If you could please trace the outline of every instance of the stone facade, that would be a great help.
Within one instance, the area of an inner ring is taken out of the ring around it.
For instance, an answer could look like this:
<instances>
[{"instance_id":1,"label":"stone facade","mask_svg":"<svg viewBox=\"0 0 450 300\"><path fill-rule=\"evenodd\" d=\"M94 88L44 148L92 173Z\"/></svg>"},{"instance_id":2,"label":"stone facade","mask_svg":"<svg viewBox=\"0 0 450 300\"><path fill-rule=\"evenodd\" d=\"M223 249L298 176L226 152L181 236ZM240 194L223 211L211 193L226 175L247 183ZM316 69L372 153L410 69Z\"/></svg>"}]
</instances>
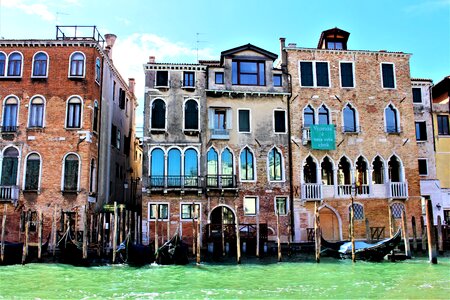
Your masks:
<instances>
[{"instance_id":1,"label":"stone facade","mask_svg":"<svg viewBox=\"0 0 450 300\"><path fill-rule=\"evenodd\" d=\"M320 201L320 220L324 237L331 240L348 238L349 210L352 196L357 204L358 220L355 224L355 238L366 238L365 218L369 221L370 227L385 227L385 236L389 236L389 206L393 208L397 228L399 223L399 209L405 207L408 220L414 216L417 220L421 217L420 192L417 159L417 147L414 135L411 83L409 64L409 54L382 51L376 52L348 50L346 46L349 33L333 32L333 39L327 40L323 33L318 49L298 47L294 44L281 45L286 57L282 62L291 76L292 92L290 123L292 138L292 155L294 202L295 241L305 241L311 238L308 234L314 223L314 201ZM323 150L312 149L310 131L311 124L335 124L335 149ZM390 82L383 82L383 72L387 72L386 77L390 76Z\"/></svg>"}]
</instances>

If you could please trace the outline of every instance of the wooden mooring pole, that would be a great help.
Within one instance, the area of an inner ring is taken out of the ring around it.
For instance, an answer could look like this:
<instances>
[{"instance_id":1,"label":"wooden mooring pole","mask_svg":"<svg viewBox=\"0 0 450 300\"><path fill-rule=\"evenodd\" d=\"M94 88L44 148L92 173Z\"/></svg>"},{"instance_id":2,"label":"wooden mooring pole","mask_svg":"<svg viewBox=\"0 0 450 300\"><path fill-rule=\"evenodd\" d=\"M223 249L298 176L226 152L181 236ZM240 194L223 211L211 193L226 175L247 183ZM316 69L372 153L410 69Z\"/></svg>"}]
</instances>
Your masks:
<instances>
[{"instance_id":1,"label":"wooden mooring pole","mask_svg":"<svg viewBox=\"0 0 450 300\"><path fill-rule=\"evenodd\" d=\"M116 256L117 240L118 222L118 211L117 202L114 202L114 229L113 234L112 253L112 263L115 263L116 261Z\"/></svg>"},{"instance_id":2,"label":"wooden mooring pole","mask_svg":"<svg viewBox=\"0 0 450 300\"><path fill-rule=\"evenodd\" d=\"M4 210L2 219L2 223L1 240L1 248L0 252L1 252L0 256L1 258L1 262L5 261L4 260L5 241L6 224L7 212L7 204L4 204Z\"/></svg>"},{"instance_id":3,"label":"wooden mooring pole","mask_svg":"<svg viewBox=\"0 0 450 300\"><path fill-rule=\"evenodd\" d=\"M276 217L277 235L277 240L278 258L278 262L281 262L282 258L281 248L280 235L279 217L279 214L278 207L276 207Z\"/></svg>"},{"instance_id":4,"label":"wooden mooring pole","mask_svg":"<svg viewBox=\"0 0 450 300\"><path fill-rule=\"evenodd\" d=\"M353 195L351 199L350 216L350 231L352 250L351 249L352 258L352 262L356 262L355 244L354 229L354 200Z\"/></svg>"},{"instance_id":5,"label":"wooden mooring pole","mask_svg":"<svg viewBox=\"0 0 450 300\"><path fill-rule=\"evenodd\" d=\"M315 201L315 210L314 227L315 247L315 258L317 263L320 263L321 246L320 229L319 210L318 209L317 201Z\"/></svg>"},{"instance_id":6,"label":"wooden mooring pole","mask_svg":"<svg viewBox=\"0 0 450 300\"><path fill-rule=\"evenodd\" d=\"M201 228L201 224L199 216L199 207L197 206L195 206L197 223L197 228L196 233L197 231L196 252L196 263L199 264L200 264L201 260L201 251L200 236L201 238L200 232Z\"/></svg>"},{"instance_id":7,"label":"wooden mooring pole","mask_svg":"<svg viewBox=\"0 0 450 300\"><path fill-rule=\"evenodd\" d=\"M97 221L97 255L100 257L102 253L102 231L103 217L102 219L103 213L99 213L96 217Z\"/></svg>"},{"instance_id":8,"label":"wooden mooring pole","mask_svg":"<svg viewBox=\"0 0 450 300\"><path fill-rule=\"evenodd\" d=\"M366 235L366 239L369 243L371 241L370 228L369 222L368 218L365 218Z\"/></svg>"},{"instance_id":9,"label":"wooden mooring pole","mask_svg":"<svg viewBox=\"0 0 450 300\"><path fill-rule=\"evenodd\" d=\"M22 264L24 264L26 260L28 253L29 231L31 214L31 213L29 211L25 213L26 224L25 227L25 240L23 245L22 260Z\"/></svg>"},{"instance_id":10,"label":"wooden mooring pole","mask_svg":"<svg viewBox=\"0 0 450 300\"><path fill-rule=\"evenodd\" d=\"M240 264L241 262L241 253L240 236L239 219L237 212L237 206L235 206L236 216L236 237L237 255L236 260L237 258L237 263Z\"/></svg>"},{"instance_id":11,"label":"wooden mooring pole","mask_svg":"<svg viewBox=\"0 0 450 300\"><path fill-rule=\"evenodd\" d=\"M439 214L437 217L437 230L438 238L437 236L438 244L438 252L442 254L444 251L443 235L442 228L442 224L441 217Z\"/></svg>"},{"instance_id":12,"label":"wooden mooring pole","mask_svg":"<svg viewBox=\"0 0 450 300\"><path fill-rule=\"evenodd\" d=\"M260 226L259 215L259 211L257 211L256 216L256 257L259 258L260 252Z\"/></svg>"},{"instance_id":13,"label":"wooden mooring pole","mask_svg":"<svg viewBox=\"0 0 450 300\"><path fill-rule=\"evenodd\" d=\"M87 255L88 239L88 230L87 217L86 206L83 206L82 209L83 227L83 234L82 255L83 259L87 259Z\"/></svg>"},{"instance_id":14,"label":"wooden mooring pole","mask_svg":"<svg viewBox=\"0 0 450 300\"><path fill-rule=\"evenodd\" d=\"M156 212L154 214L156 218L155 221L155 232L154 237L155 251L158 251L159 247L159 243L158 228L159 212L159 208L157 203L154 207L155 207Z\"/></svg>"},{"instance_id":15,"label":"wooden mooring pole","mask_svg":"<svg viewBox=\"0 0 450 300\"><path fill-rule=\"evenodd\" d=\"M437 264L437 257L436 244L435 231L433 221L433 211L431 199L426 199L426 213L427 225L428 247L429 259L430 263L435 264Z\"/></svg>"},{"instance_id":16,"label":"wooden mooring pole","mask_svg":"<svg viewBox=\"0 0 450 300\"><path fill-rule=\"evenodd\" d=\"M192 254L195 255L196 255L196 249L197 249L196 245L197 239L196 232L195 215L196 212L195 208L195 204L196 203L192 202L192 210L191 212L193 213L192 220L192 239Z\"/></svg>"},{"instance_id":17,"label":"wooden mooring pole","mask_svg":"<svg viewBox=\"0 0 450 300\"><path fill-rule=\"evenodd\" d=\"M416 221L414 216L412 216L411 221L412 228L413 234L413 248L414 252L417 252L417 234Z\"/></svg>"},{"instance_id":18,"label":"wooden mooring pole","mask_svg":"<svg viewBox=\"0 0 450 300\"><path fill-rule=\"evenodd\" d=\"M421 241L421 249L424 254L426 250L427 238L427 234L425 226L425 222L423 217L422 215L420 219L421 223L421 232L422 236Z\"/></svg>"},{"instance_id":19,"label":"wooden mooring pole","mask_svg":"<svg viewBox=\"0 0 450 300\"><path fill-rule=\"evenodd\" d=\"M38 211L38 260L41 260L42 250L42 241L43 223L43 215L42 211Z\"/></svg>"},{"instance_id":20,"label":"wooden mooring pole","mask_svg":"<svg viewBox=\"0 0 450 300\"><path fill-rule=\"evenodd\" d=\"M57 240L57 205L55 205L53 213L52 224L52 256L55 257L55 255L57 244L56 246Z\"/></svg>"},{"instance_id":21,"label":"wooden mooring pole","mask_svg":"<svg viewBox=\"0 0 450 300\"><path fill-rule=\"evenodd\" d=\"M402 233L404 241L405 253L406 257L410 258L411 257L411 253L409 237L407 226L407 219L405 209L402 209L402 215L401 213L402 223Z\"/></svg>"},{"instance_id":22,"label":"wooden mooring pole","mask_svg":"<svg viewBox=\"0 0 450 300\"><path fill-rule=\"evenodd\" d=\"M390 237L393 237L394 233L394 221L392 213L392 209L391 205L388 205L389 219L389 231Z\"/></svg>"}]
</instances>

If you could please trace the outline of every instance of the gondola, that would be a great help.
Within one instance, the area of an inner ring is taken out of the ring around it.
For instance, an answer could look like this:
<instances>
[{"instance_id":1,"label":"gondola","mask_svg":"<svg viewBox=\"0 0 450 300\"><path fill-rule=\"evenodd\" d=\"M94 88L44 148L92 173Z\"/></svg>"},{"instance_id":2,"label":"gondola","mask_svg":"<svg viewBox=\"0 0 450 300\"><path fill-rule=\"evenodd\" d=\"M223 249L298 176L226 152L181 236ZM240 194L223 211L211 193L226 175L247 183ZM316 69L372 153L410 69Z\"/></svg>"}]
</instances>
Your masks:
<instances>
[{"instance_id":1,"label":"gondola","mask_svg":"<svg viewBox=\"0 0 450 300\"><path fill-rule=\"evenodd\" d=\"M372 244L367 243L360 241L355 241L355 258L358 260L377 261L381 261L388 254L393 251L396 246L400 243L401 239L401 230L400 228L393 237L385 239L376 243ZM331 256L340 258L347 259L352 257L352 246L351 242L342 242L332 243L327 241L322 238L322 251L325 252Z\"/></svg>"},{"instance_id":2,"label":"gondola","mask_svg":"<svg viewBox=\"0 0 450 300\"><path fill-rule=\"evenodd\" d=\"M186 245L182 241L177 232L172 238L159 248L156 252L156 263L162 265L168 265L172 264L179 265L185 265L189 263L188 256L188 249Z\"/></svg>"},{"instance_id":3,"label":"gondola","mask_svg":"<svg viewBox=\"0 0 450 300\"><path fill-rule=\"evenodd\" d=\"M60 251L60 258L63 263L75 265L86 265L86 261L83 259L82 250L82 244L72 238L70 229L69 227L57 244L58 248Z\"/></svg>"},{"instance_id":4,"label":"gondola","mask_svg":"<svg viewBox=\"0 0 450 300\"><path fill-rule=\"evenodd\" d=\"M126 238L118 247L116 251L119 255L118 257L121 262L136 266L140 266L152 263L155 261L155 257L153 248L149 245L134 244L130 242L130 234L128 234Z\"/></svg>"},{"instance_id":5,"label":"gondola","mask_svg":"<svg viewBox=\"0 0 450 300\"><path fill-rule=\"evenodd\" d=\"M22 262L23 244L22 242L11 242L5 241L4 244L4 258L2 262L0 262L1 265L6 265L19 264ZM1 247L1 242L0 245Z\"/></svg>"}]
</instances>

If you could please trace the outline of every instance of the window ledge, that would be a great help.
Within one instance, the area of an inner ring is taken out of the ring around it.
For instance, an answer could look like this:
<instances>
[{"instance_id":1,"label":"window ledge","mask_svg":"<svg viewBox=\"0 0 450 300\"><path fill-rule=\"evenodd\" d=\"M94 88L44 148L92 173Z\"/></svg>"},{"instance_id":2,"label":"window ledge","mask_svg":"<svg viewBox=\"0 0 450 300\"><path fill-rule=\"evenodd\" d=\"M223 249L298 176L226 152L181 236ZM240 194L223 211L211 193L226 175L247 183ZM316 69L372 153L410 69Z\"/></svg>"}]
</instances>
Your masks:
<instances>
[{"instance_id":1,"label":"window ledge","mask_svg":"<svg viewBox=\"0 0 450 300\"><path fill-rule=\"evenodd\" d=\"M197 88L194 86L181 86L182 89L187 89L194 90Z\"/></svg>"},{"instance_id":2,"label":"window ledge","mask_svg":"<svg viewBox=\"0 0 450 300\"><path fill-rule=\"evenodd\" d=\"M186 135L198 135L200 134L200 130L189 129L185 129L183 130Z\"/></svg>"},{"instance_id":3,"label":"window ledge","mask_svg":"<svg viewBox=\"0 0 450 300\"><path fill-rule=\"evenodd\" d=\"M17 80L17 81L22 79L22 76L0 76L0 79L7 80Z\"/></svg>"},{"instance_id":4,"label":"window ledge","mask_svg":"<svg viewBox=\"0 0 450 300\"><path fill-rule=\"evenodd\" d=\"M438 133L437 137L440 138L450 138L450 134L448 135L439 135Z\"/></svg>"},{"instance_id":5,"label":"window ledge","mask_svg":"<svg viewBox=\"0 0 450 300\"><path fill-rule=\"evenodd\" d=\"M166 133L166 129L151 128L150 131L152 134L162 134Z\"/></svg>"},{"instance_id":6,"label":"window ledge","mask_svg":"<svg viewBox=\"0 0 450 300\"><path fill-rule=\"evenodd\" d=\"M156 85L153 87L157 89L161 88L166 89L170 88L170 86L168 85L164 86L160 86Z\"/></svg>"},{"instance_id":7,"label":"window ledge","mask_svg":"<svg viewBox=\"0 0 450 300\"><path fill-rule=\"evenodd\" d=\"M48 76L46 75L44 76L31 76L31 77L32 80L41 81L39 80L44 81L48 79Z\"/></svg>"},{"instance_id":8,"label":"window ledge","mask_svg":"<svg viewBox=\"0 0 450 300\"><path fill-rule=\"evenodd\" d=\"M343 131L342 133L346 135L358 135L362 132L360 131L351 132L349 131Z\"/></svg>"},{"instance_id":9,"label":"window ledge","mask_svg":"<svg viewBox=\"0 0 450 300\"><path fill-rule=\"evenodd\" d=\"M25 189L21 191L24 193L31 194L35 193L39 195L41 193L40 189Z\"/></svg>"},{"instance_id":10,"label":"window ledge","mask_svg":"<svg viewBox=\"0 0 450 300\"><path fill-rule=\"evenodd\" d=\"M80 192L80 190L61 190L61 193L64 194L79 194Z\"/></svg>"},{"instance_id":11,"label":"window ledge","mask_svg":"<svg viewBox=\"0 0 450 300\"><path fill-rule=\"evenodd\" d=\"M77 81L81 81L81 80L85 79L85 76L83 75L81 76L68 76L69 79Z\"/></svg>"}]
</instances>

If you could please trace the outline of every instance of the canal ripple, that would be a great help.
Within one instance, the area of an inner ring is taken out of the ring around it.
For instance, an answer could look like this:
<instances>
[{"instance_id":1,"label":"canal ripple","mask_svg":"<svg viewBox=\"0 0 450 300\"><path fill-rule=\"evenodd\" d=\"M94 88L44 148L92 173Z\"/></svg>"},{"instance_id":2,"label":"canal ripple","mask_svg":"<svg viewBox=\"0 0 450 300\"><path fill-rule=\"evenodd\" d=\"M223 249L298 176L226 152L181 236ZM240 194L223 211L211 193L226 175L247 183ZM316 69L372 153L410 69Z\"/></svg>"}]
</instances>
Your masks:
<instances>
[{"instance_id":1,"label":"canal ripple","mask_svg":"<svg viewBox=\"0 0 450 300\"><path fill-rule=\"evenodd\" d=\"M403 262L385 262L379 263L357 262L323 259L319 265L313 262L287 262L277 263L270 261L244 260L241 265L229 264L209 264L181 266L161 266L153 265L137 268L120 265L115 265L85 268L59 264L32 264L0 267L0 299L132 299L224 299L285 298L298 299L311 298L346 299L350 298L449 299L450 291L450 258L441 258L438 265L431 265L424 257Z\"/></svg>"}]
</instances>

